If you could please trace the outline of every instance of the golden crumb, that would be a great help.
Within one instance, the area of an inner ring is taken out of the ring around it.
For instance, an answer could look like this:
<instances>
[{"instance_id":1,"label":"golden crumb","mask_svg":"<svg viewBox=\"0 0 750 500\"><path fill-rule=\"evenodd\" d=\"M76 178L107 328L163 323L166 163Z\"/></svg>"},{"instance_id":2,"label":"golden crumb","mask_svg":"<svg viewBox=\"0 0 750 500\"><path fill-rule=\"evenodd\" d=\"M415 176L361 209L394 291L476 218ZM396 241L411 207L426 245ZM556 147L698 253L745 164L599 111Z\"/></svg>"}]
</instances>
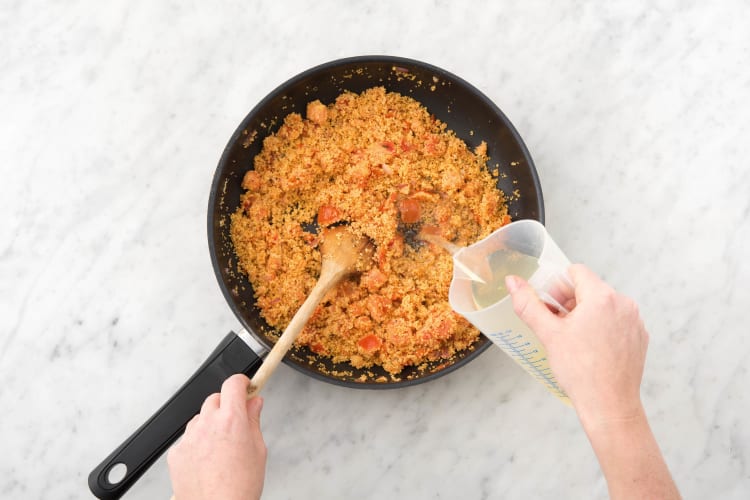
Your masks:
<instances>
[{"instance_id":1,"label":"golden crumb","mask_svg":"<svg viewBox=\"0 0 750 500\"><path fill-rule=\"evenodd\" d=\"M247 132L247 130L243 130L243 135L247 135L247 137L243 140L242 145L245 149L249 147L255 140L257 136L257 130L254 130L250 133Z\"/></svg>"}]
</instances>

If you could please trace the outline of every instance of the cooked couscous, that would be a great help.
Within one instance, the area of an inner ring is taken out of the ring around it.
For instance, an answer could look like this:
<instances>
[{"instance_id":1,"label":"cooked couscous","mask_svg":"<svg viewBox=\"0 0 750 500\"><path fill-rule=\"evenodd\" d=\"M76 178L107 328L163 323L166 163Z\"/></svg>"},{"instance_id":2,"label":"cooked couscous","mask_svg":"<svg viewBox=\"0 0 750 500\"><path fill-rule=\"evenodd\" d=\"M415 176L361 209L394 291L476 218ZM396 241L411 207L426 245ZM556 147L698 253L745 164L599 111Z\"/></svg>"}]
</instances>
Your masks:
<instances>
[{"instance_id":1,"label":"cooked couscous","mask_svg":"<svg viewBox=\"0 0 750 500\"><path fill-rule=\"evenodd\" d=\"M296 342L336 361L347 361L357 368L379 365L392 374L398 374L406 366L442 359L470 346L480 333L450 309L447 298L452 272L451 256L437 246L415 244L409 237L419 229L434 232L458 245L468 245L510 221L504 199L487 167L486 145L482 143L473 152L417 101L377 86L358 94L344 92L329 106L317 101L309 102L305 118L295 112L287 116L278 131L264 140L264 147L243 179L241 205L231 219L231 237L242 270L247 273L255 291L257 303L268 325L283 330L316 282L320 268L317 228L345 222L351 231L368 236L377 250L370 269L341 283L324 298Z\"/></svg>"}]
</instances>

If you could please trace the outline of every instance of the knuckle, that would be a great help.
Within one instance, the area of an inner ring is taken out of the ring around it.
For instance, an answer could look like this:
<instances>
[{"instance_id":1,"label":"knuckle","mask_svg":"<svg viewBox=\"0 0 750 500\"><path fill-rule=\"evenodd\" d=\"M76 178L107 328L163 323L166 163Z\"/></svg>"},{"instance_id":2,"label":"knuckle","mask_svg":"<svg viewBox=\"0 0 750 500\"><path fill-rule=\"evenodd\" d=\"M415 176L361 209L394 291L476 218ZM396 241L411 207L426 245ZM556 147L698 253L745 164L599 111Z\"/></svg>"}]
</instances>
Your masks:
<instances>
[{"instance_id":1,"label":"knuckle","mask_svg":"<svg viewBox=\"0 0 750 500\"><path fill-rule=\"evenodd\" d=\"M617 299L617 305L624 315L629 318L633 320L637 320L640 316L638 306L636 302L631 298L627 296L618 294Z\"/></svg>"},{"instance_id":2,"label":"knuckle","mask_svg":"<svg viewBox=\"0 0 750 500\"><path fill-rule=\"evenodd\" d=\"M234 374L228 378L222 383L221 392L225 392L226 390L230 390L240 384L241 380L240 376L245 376L240 374Z\"/></svg>"},{"instance_id":3,"label":"knuckle","mask_svg":"<svg viewBox=\"0 0 750 500\"><path fill-rule=\"evenodd\" d=\"M234 426L235 419L234 414L230 411L224 411L216 413L214 423L214 429L218 429L222 432L229 432Z\"/></svg>"},{"instance_id":4,"label":"knuckle","mask_svg":"<svg viewBox=\"0 0 750 500\"><path fill-rule=\"evenodd\" d=\"M640 309L638 305L633 299L629 298L627 298L627 302L630 313L636 318L640 318Z\"/></svg>"},{"instance_id":5,"label":"knuckle","mask_svg":"<svg viewBox=\"0 0 750 500\"><path fill-rule=\"evenodd\" d=\"M218 404L220 397L220 393L212 393L205 399L200 411L202 413L206 411L214 406ZM188 424L188 425L193 424L197 421L197 418L200 413L198 415L194 416Z\"/></svg>"},{"instance_id":6,"label":"knuckle","mask_svg":"<svg viewBox=\"0 0 750 500\"><path fill-rule=\"evenodd\" d=\"M578 284L590 282L592 277L592 273L586 265L579 263L575 263L568 267L568 274L572 279L574 283Z\"/></svg>"},{"instance_id":7,"label":"knuckle","mask_svg":"<svg viewBox=\"0 0 750 500\"><path fill-rule=\"evenodd\" d=\"M243 388L247 387L250 382L250 380L245 374L241 373L238 373L231 376L230 379L235 383Z\"/></svg>"},{"instance_id":8,"label":"knuckle","mask_svg":"<svg viewBox=\"0 0 750 500\"><path fill-rule=\"evenodd\" d=\"M228 380L232 380L234 384L235 383L238 383L243 384L247 382L249 380L247 376L241 373L237 373L230 376Z\"/></svg>"},{"instance_id":9,"label":"knuckle","mask_svg":"<svg viewBox=\"0 0 750 500\"><path fill-rule=\"evenodd\" d=\"M572 274L578 274L585 270L586 268L583 264L579 263L573 263L569 268L569 272Z\"/></svg>"},{"instance_id":10,"label":"knuckle","mask_svg":"<svg viewBox=\"0 0 750 500\"><path fill-rule=\"evenodd\" d=\"M600 307L610 310L615 309L619 300L618 296L614 289L613 289L608 286L602 288L598 296L598 299Z\"/></svg>"},{"instance_id":11,"label":"knuckle","mask_svg":"<svg viewBox=\"0 0 750 500\"><path fill-rule=\"evenodd\" d=\"M233 377L229 377L223 382L220 389L222 393L226 392L227 389L231 388L234 383L233 381Z\"/></svg>"},{"instance_id":12,"label":"knuckle","mask_svg":"<svg viewBox=\"0 0 750 500\"><path fill-rule=\"evenodd\" d=\"M219 423L226 425L232 423L236 417L235 412L233 407L227 407L216 413L216 417Z\"/></svg>"},{"instance_id":13,"label":"knuckle","mask_svg":"<svg viewBox=\"0 0 750 500\"><path fill-rule=\"evenodd\" d=\"M626 296L625 298L625 302L630 310L637 313L638 311L638 304L631 298Z\"/></svg>"}]
</instances>

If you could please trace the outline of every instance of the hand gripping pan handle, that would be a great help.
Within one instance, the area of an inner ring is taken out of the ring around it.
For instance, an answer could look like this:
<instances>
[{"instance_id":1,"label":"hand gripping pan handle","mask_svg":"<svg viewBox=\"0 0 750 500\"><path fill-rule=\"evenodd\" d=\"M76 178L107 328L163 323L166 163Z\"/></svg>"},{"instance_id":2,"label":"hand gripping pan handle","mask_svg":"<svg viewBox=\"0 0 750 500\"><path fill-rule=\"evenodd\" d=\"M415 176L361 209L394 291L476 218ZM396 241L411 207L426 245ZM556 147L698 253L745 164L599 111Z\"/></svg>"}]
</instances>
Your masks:
<instances>
[{"instance_id":1,"label":"hand gripping pan handle","mask_svg":"<svg viewBox=\"0 0 750 500\"><path fill-rule=\"evenodd\" d=\"M140 477L170 446L184 431L187 424L200 410L202 404L207 396L220 390L222 383L233 374L243 373L251 378L260 366L267 350L246 332L242 331L238 334L231 332L224 338L201 366L181 388L145 423L128 438L90 473L88 480L90 490L98 498L106 500L119 499ZM119 477L114 477L119 472Z\"/></svg>"}]
</instances>

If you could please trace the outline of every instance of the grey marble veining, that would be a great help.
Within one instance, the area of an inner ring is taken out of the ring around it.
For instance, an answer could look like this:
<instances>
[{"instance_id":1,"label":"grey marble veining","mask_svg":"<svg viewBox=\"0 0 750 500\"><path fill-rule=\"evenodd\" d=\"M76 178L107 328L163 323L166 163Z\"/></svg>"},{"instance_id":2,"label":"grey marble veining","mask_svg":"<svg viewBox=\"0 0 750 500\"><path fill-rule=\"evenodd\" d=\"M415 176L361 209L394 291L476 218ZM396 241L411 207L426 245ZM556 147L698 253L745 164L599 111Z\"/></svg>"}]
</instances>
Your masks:
<instances>
[{"instance_id":1,"label":"grey marble veining","mask_svg":"<svg viewBox=\"0 0 750 500\"><path fill-rule=\"evenodd\" d=\"M342 2L225 2L188 5L183 2L4 2L0 8L0 111L0 374L0 497L5 498L88 498L87 473L156 409L186 379L227 331L238 326L214 282L205 239L205 214L210 182L220 153L237 124L266 93L291 76L318 63L349 55L384 53L422 59L462 76L492 98L517 126L536 162L544 190L548 228L572 260L584 262L638 301L652 338L642 391L651 423L684 497L739 499L750 497L750 394L747 389L750 217L750 36L750 6L739 0L718 3L674 1L588 2ZM267 387L263 426L270 453L264 498L605 498L607 489L577 418L494 348L461 370L428 384L395 391L361 392L320 383L282 366ZM171 490L163 459L133 488L127 498L169 498Z\"/></svg>"}]
</instances>

